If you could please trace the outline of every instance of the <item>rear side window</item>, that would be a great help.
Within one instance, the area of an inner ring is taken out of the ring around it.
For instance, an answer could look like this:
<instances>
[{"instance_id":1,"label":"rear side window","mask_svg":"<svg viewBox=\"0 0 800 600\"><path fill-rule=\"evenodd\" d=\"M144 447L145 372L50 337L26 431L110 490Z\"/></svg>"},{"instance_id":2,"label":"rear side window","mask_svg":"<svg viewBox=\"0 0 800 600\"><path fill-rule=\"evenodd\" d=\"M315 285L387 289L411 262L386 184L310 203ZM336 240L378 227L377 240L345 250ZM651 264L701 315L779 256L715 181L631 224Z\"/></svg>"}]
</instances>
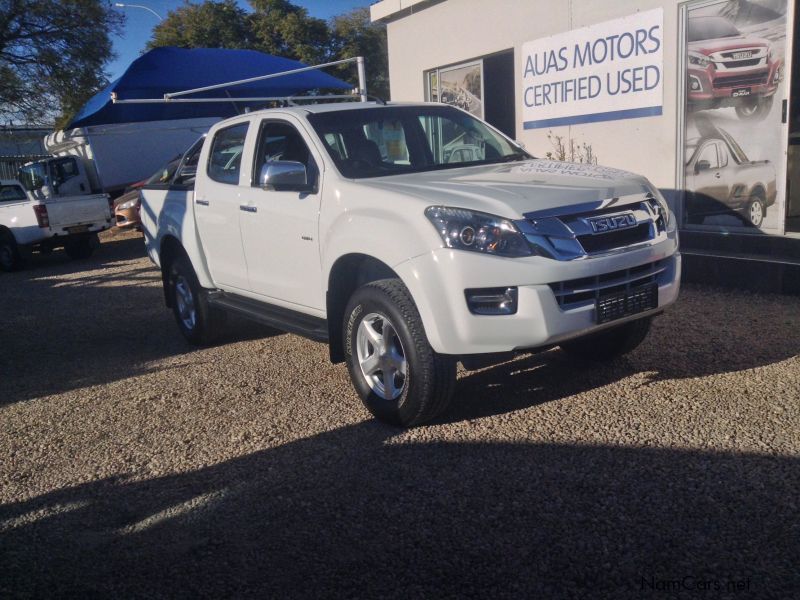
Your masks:
<instances>
[{"instance_id":1,"label":"rear side window","mask_svg":"<svg viewBox=\"0 0 800 600\"><path fill-rule=\"evenodd\" d=\"M0 188L0 203L11 202L26 201L27 197L23 189L17 185L2 185Z\"/></svg>"},{"instance_id":2,"label":"rear side window","mask_svg":"<svg viewBox=\"0 0 800 600\"><path fill-rule=\"evenodd\" d=\"M249 123L243 123L220 130L216 133L213 140L207 169L207 173L210 178L217 182L235 185L239 183L239 176L243 149Z\"/></svg>"}]
</instances>

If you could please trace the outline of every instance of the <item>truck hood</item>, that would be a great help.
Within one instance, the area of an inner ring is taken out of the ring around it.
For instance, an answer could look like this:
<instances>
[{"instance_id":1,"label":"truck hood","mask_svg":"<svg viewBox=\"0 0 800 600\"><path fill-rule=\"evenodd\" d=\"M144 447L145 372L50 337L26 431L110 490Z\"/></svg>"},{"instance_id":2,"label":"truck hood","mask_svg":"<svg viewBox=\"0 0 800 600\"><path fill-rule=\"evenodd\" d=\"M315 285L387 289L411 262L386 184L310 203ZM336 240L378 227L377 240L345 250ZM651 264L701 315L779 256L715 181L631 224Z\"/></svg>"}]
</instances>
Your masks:
<instances>
[{"instance_id":1,"label":"truck hood","mask_svg":"<svg viewBox=\"0 0 800 600\"><path fill-rule=\"evenodd\" d=\"M526 213L650 192L654 189L645 178L622 170L591 165L545 160L529 160L523 162L507 163L448 169L361 180L361 184L382 191L423 199L430 205L443 205L485 212L508 218L519 219Z\"/></svg>"},{"instance_id":2,"label":"truck hood","mask_svg":"<svg viewBox=\"0 0 800 600\"><path fill-rule=\"evenodd\" d=\"M688 43L688 49L697 52L708 55L718 52L736 50L742 48L755 48L770 47L770 42L766 39L751 37L740 35L741 36L702 40Z\"/></svg>"}]
</instances>

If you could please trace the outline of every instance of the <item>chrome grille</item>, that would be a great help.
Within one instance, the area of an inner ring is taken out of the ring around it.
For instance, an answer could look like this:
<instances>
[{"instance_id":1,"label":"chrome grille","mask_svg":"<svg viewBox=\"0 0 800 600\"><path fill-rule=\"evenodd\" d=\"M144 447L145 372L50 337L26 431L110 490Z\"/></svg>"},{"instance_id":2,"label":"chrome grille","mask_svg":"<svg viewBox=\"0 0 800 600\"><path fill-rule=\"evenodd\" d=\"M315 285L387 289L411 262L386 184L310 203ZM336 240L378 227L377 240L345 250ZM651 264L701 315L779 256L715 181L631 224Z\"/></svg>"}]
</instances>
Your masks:
<instances>
[{"instance_id":1,"label":"chrome grille","mask_svg":"<svg viewBox=\"0 0 800 600\"><path fill-rule=\"evenodd\" d=\"M516 225L539 254L560 260L568 260L623 251L635 246L660 241L666 234L665 219L659 203L648 194L611 199L594 203L540 211L525 214L526 220L516 221Z\"/></svg>"},{"instance_id":2,"label":"chrome grille","mask_svg":"<svg viewBox=\"0 0 800 600\"><path fill-rule=\"evenodd\" d=\"M552 283L548 284L554 294L559 306L562 310L569 310L594 303L600 296L623 291L629 291L634 288L651 283L658 282L658 276L666 270L667 266L662 260L635 267L590 277Z\"/></svg>"}]
</instances>

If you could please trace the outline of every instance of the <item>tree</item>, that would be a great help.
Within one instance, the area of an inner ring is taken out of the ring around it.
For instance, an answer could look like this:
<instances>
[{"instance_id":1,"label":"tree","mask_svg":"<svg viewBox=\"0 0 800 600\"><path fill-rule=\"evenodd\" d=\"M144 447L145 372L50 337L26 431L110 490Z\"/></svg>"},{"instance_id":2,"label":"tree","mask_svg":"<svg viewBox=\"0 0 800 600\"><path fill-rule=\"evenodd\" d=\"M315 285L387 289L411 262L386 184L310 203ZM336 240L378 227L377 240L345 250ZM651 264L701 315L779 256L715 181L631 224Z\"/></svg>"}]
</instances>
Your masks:
<instances>
[{"instance_id":1,"label":"tree","mask_svg":"<svg viewBox=\"0 0 800 600\"><path fill-rule=\"evenodd\" d=\"M331 24L333 53L336 59L342 59L360 56L365 57L368 93L388 100L389 94L387 38L385 24L371 23L369 8L357 8L346 14L332 18Z\"/></svg>"},{"instance_id":2,"label":"tree","mask_svg":"<svg viewBox=\"0 0 800 600\"><path fill-rule=\"evenodd\" d=\"M254 10L249 17L250 27L254 40L253 48L270 54L298 60L310 64L325 62L330 58L330 32L326 22L309 16L305 8L299 7L286 0L249 0Z\"/></svg>"},{"instance_id":3,"label":"tree","mask_svg":"<svg viewBox=\"0 0 800 600\"><path fill-rule=\"evenodd\" d=\"M148 44L148 49L165 46L188 48L202 47L239 49L252 47L252 39L247 12L238 6L234 0L207 0L200 4L189 4L188 1L180 8L170 11L165 19L154 28L152 37Z\"/></svg>"},{"instance_id":4,"label":"tree","mask_svg":"<svg viewBox=\"0 0 800 600\"><path fill-rule=\"evenodd\" d=\"M235 48L251 49L312 64L353 57L361 55L366 57L369 93L382 97L388 97L388 66L386 32L384 24L371 24L368 8L357 9L349 13L333 18L329 24L322 20L309 16L307 10L286 0L250 0L253 11L248 12L240 8L234 0L205 0L201 3L191 4L187 0L184 5L170 12L165 20L155 28L148 47L152 48L161 46ZM354 80L354 65L343 65L334 73L345 79Z\"/></svg>"},{"instance_id":5,"label":"tree","mask_svg":"<svg viewBox=\"0 0 800 600\"><path fill-rule=\"evenodd\" d=\"M16 120L31 124L51 123L55 118L62 124L68 121L81 106L108 82L103 68L113 56L111 35L120 33L124 17L107 3L100 0L0 0L0 121Z\"/></svg>"}]
</instances>

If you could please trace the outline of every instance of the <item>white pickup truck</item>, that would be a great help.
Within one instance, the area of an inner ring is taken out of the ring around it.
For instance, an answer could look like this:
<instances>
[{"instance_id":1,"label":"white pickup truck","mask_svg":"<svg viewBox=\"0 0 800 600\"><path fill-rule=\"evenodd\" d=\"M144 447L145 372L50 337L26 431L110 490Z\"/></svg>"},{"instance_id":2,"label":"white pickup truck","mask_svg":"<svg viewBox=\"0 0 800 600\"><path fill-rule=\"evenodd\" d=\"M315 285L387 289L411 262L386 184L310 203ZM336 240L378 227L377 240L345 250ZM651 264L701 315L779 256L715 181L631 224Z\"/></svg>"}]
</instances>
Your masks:
<instances>
[{"instance_id":1,"label":"white pickup truck","mask_svg":"<svg viewBox=\"0 0 800 600\"><path fill-rule=\"evenodd\" d=\"M15 270L23 264L26 257L33 250L47 252L62 246L70 257L75 259L88 258L99 244L97 233L112 226L112 222L108 196L104 194L98 194L45 197L38 190L27 190L18 180L1 180L0 185L0 269L7 271Z\"/></svg>"},{"instance_id":2,"label":"white pickup truck","mask_svg":"<svg viewBox=\"0 0 800 600\"><path fill-rule=\"evenodd\" d=\"M409 427L439 415L453 395L458 360L468 369L509 358L509 354L559 346L569 353L585 359L608 359L633 349L646 337L651 319L677 299L681 267L675 219L660 193L643 177L610 168L537 160L486 123L457 108L435 104L395 104L356 103L300 106L253 112L218 123L187 152L170 185L143 189L142 219L149 256L161 267L166 302L173 310L180 330L191 343L209 343L222 326L228 310L329 344L332 361L346 361L353 385L369 410L382 420Z\"/></svg>"}]
</instances>

